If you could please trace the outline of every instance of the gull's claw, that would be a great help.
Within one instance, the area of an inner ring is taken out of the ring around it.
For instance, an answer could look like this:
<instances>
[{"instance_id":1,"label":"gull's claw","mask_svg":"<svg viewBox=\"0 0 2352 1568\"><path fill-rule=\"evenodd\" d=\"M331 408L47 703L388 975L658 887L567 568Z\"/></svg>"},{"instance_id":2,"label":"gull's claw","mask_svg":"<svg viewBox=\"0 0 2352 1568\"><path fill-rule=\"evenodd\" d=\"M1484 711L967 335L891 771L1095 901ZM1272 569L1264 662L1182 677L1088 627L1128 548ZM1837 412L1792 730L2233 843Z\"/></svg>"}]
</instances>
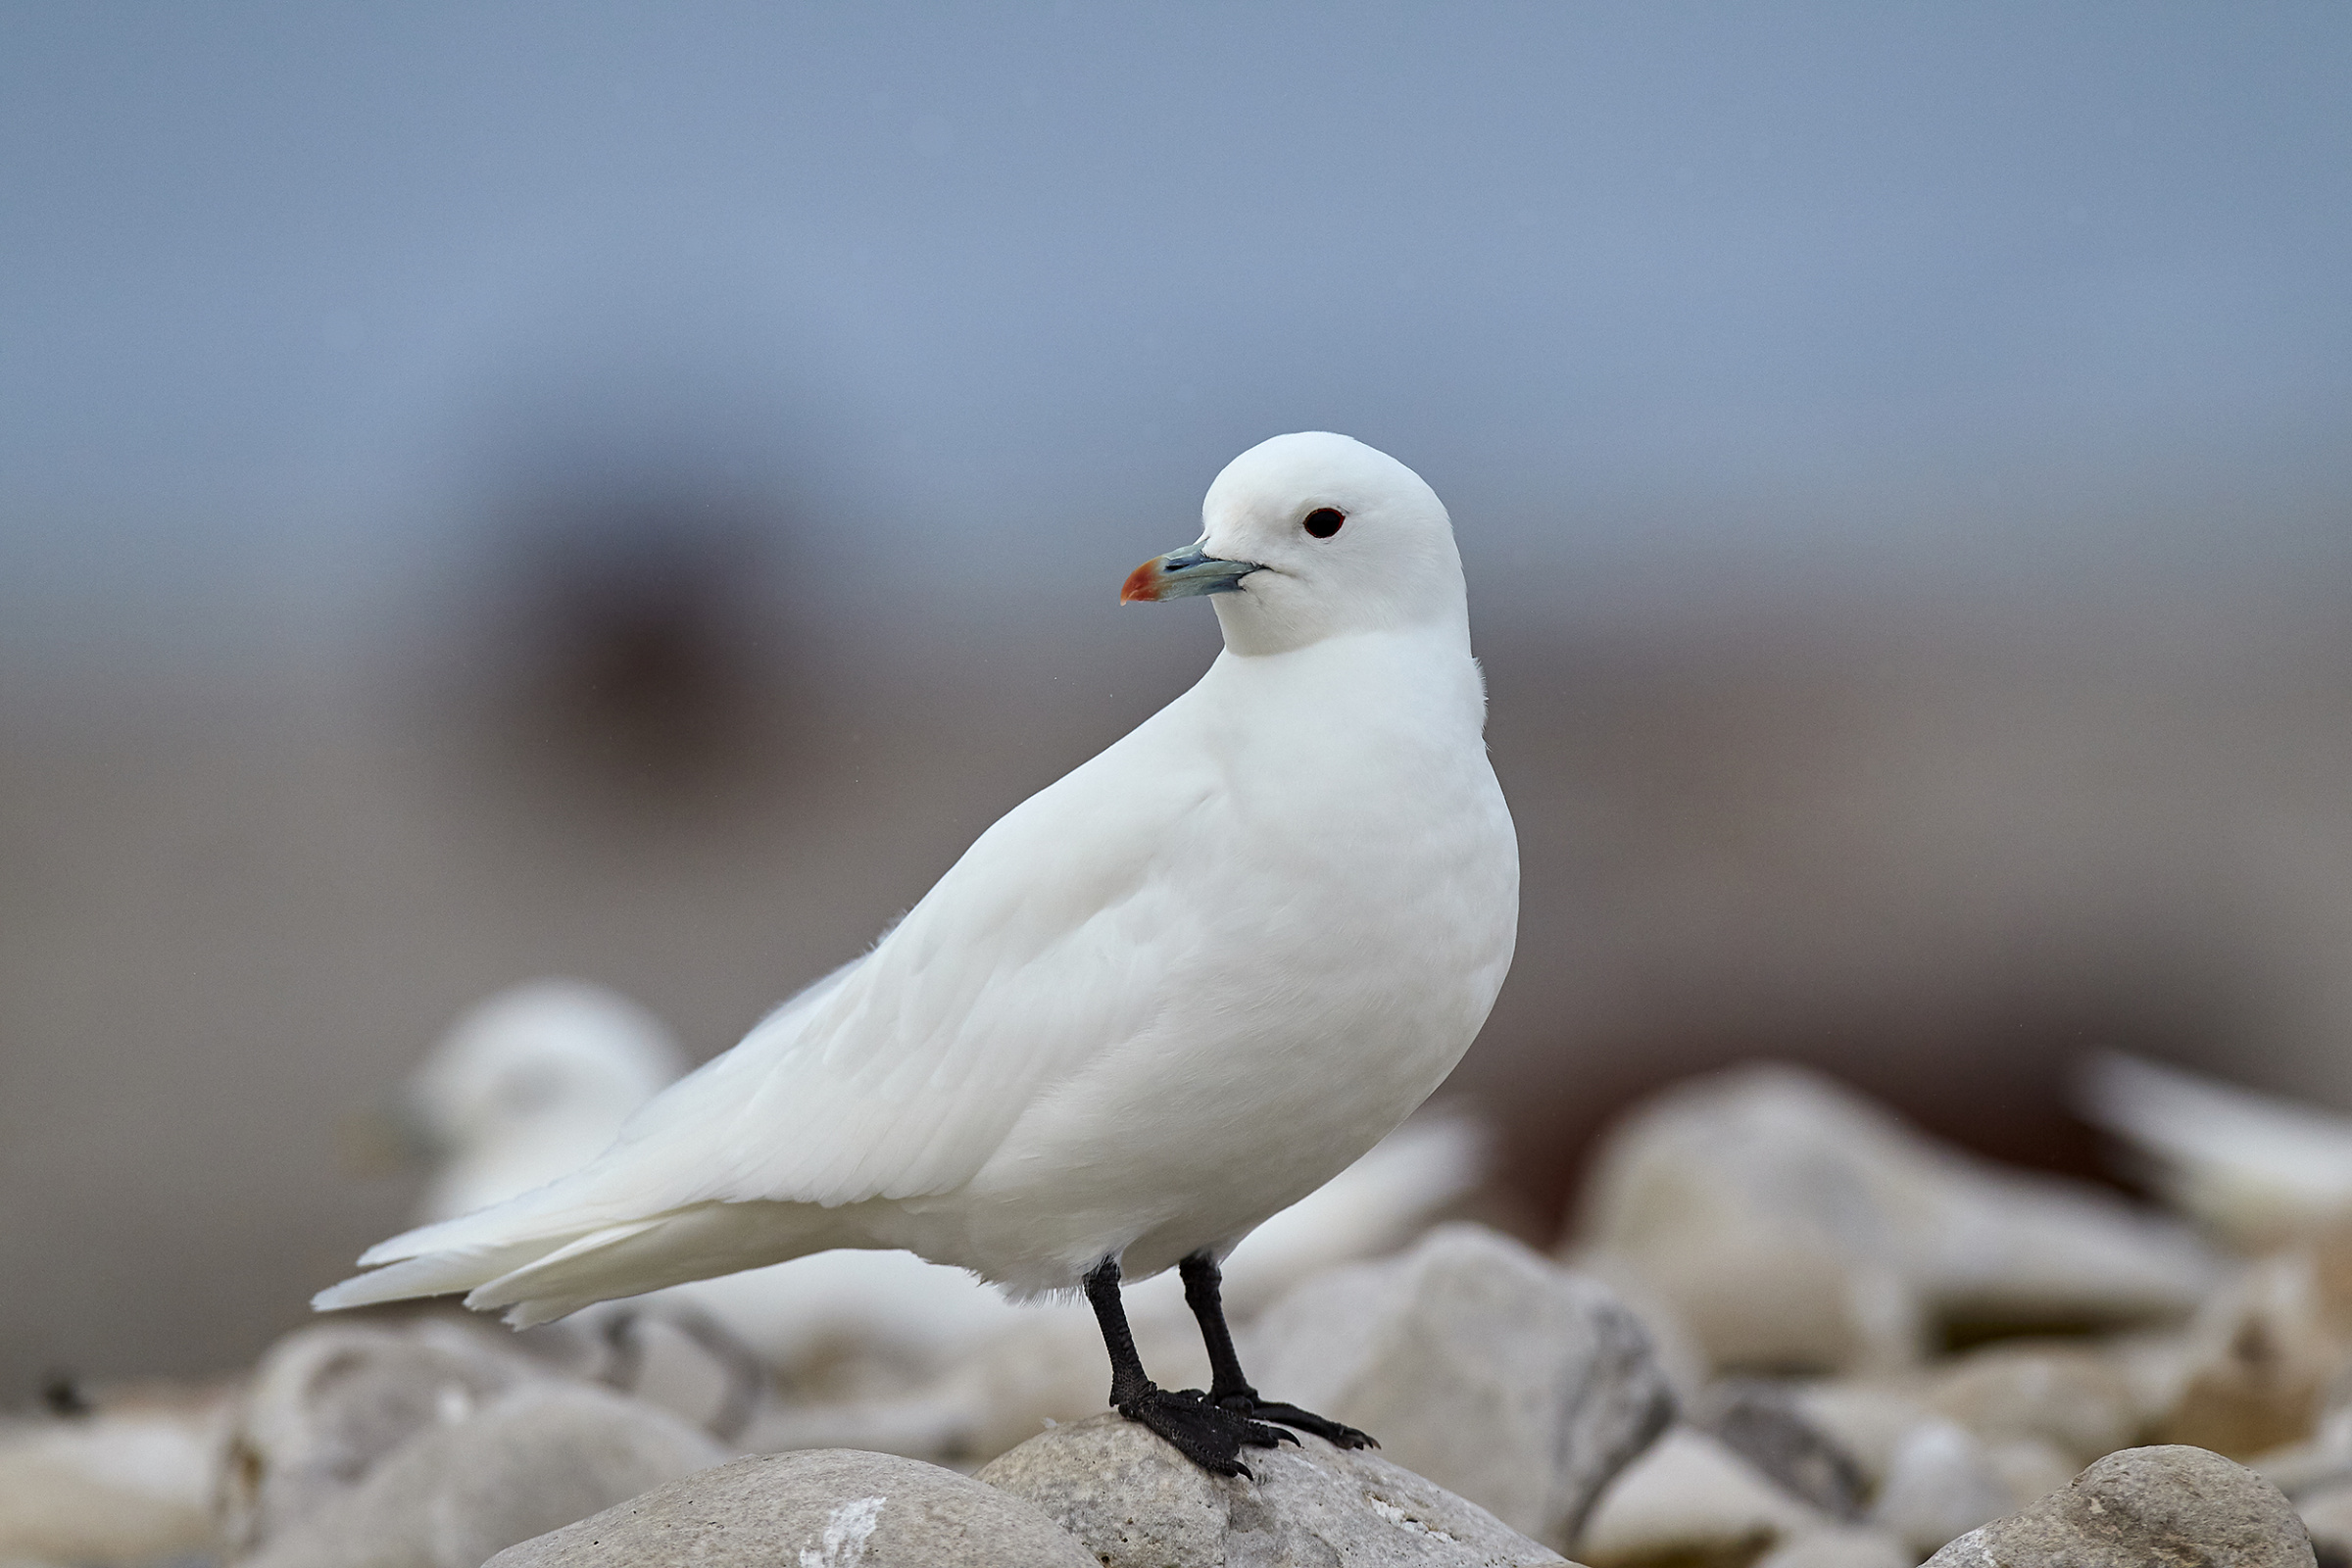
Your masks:
<instances>
[{"instance_id":1,"label":"gull's claw","mask_svg":"<svg viewBox=\"0 0 2352 1568\"><path fill-rule=\"evenodd\" d=\"M1250 1395L1236 1395L1219 1401L1223 1408L1245 1417L1251 1417L1314 1435L1341 1447L1351 1448L1380 1447L1378 1442L1366 1433L1288 1403L1265 1400Z\"/></svg>"},{"instance_id":2,"label":"gull's claw","mask_svg":"<svg viewBox=\"0 0 2352 1568\"><path fill-rule=\"evenodd\" d=\"M1145 1392L1117 1405L1122 1415L1143 1425L1174 1446L1190 1460L1214 1474L1253 1478L1252 1472L1238 1458L1242 1446L1272 1447L1282 1442L1298 1443L1292 1433L1249 1419L1249 1415L1211 1403L1200 1390L1169 1391L1148 1386Z\"/></svg>"}]
</instances>

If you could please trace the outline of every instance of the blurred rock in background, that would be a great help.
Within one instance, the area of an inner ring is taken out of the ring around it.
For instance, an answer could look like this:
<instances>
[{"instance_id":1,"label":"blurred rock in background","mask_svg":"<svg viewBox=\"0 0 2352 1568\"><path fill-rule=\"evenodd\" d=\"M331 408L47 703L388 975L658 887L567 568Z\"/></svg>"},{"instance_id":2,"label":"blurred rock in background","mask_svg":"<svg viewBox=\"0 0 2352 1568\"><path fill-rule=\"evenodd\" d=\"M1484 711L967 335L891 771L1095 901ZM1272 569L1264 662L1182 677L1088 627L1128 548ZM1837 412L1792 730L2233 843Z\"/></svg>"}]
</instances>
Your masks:
<instances>
[{"instance_id":1,"label":"blurred rock in background","mask_svg":"<svg viewBox=\"0 0 2352 1568\"><path fill-rule=\"evenodd\" d=\"M1988 1540L2058 1564L2124 1529L2139 1551L2287 1564L2342 1550L2352 1461L2352 1277L2340 1216L2247 1255L2196 1241L2178 1220L2074 1182L2000 1166L1924 1139L1882 1106L1818 1074L1764 1065L1678 1084L1613 1126L1571 1241L1576 1269L1396 1191L1399 1172L1443 1182L1458 1121L1412 1124L1346 1179L1285 1216L1322 1249L1268 1245L1234 1270L1236 1334L1259 1386L1375 1429L1383 1452L1354 1459L1320 1443L1250 1457L1256 1483L1219 1483L1102 1406L1107 1369L1090 1314L1071 1303L1018 1308L943 1358L912 1353L878 1321L859 1376L832 1381L696 1333L662 1296L608 1305L519 1337L438 1304L315 1322L281 1339L233 1386L55 1387L48 1411L0 1422L0 1556L127 1567L166 1559L458 1567L533 1537L593 1561L636 1561L651 1533L692 1528L757 1556L855 1503L877 1521L857 1478L889 1473L936 1501L892 1517L976 1518L970 1553L1032 1529L952 1477L957 1468L1033 1502L1102 1551L1207 1564L1229 1535L1303 1535L1433 1562L1473 1535L1515 1561L1564 1549L1593 1568L1662 1568L1692 1562L1808 1568L1964 1562ZM1843 1289L1865 1270L1904 1304L1913 1333L1879 1344L1827 1339L1788 1304L1792 1261ZM1173 1386L1205 1376L1197 1330L1162 1275L1133 1292L1133 1320L1148 1366ZM737 1453L801 1453L793 1464L713 1466ZM1338 1233L1382 1255L1352 1260L1329 1250Z\"/></svg>"}]
</instances>

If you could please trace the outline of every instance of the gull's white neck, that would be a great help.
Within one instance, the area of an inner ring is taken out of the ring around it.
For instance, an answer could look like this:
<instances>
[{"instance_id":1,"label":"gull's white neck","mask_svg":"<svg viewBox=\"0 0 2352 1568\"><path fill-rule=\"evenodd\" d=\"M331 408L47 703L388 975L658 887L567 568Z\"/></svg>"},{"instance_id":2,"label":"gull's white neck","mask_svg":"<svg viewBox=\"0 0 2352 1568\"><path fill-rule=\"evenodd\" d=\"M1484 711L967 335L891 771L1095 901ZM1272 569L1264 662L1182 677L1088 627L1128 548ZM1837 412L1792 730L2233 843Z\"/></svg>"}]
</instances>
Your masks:
<instances>
[{"instance_id":1,"label":"gull's white neck","mask_svg":"<svg viewBox=\"0 0 2352 1568\"><path fill-rule=\"evenodd\" d=\"M1245 654L1229 648L1218 657L1194 690L1230 722L1272 727L1341 725L1368 740L1379 731L1402 732L1441 746L1471 745L1483 758L1484 681L1470 651L1465 625L1439 623L1331 636L1278 653Z\"/></svg>"}]
</instances>

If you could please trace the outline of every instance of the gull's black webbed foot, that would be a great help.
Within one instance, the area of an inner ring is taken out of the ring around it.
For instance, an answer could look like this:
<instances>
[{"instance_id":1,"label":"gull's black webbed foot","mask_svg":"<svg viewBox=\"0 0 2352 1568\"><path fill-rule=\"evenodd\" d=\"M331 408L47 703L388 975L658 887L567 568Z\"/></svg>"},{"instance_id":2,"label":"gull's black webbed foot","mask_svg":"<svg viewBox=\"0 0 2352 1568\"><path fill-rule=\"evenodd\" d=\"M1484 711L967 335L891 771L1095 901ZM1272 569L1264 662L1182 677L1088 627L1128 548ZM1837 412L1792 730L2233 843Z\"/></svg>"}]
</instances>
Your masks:
<instances>
[{"instance_id":1,"label":"gull's black webbed foot","mask_svg":"<svg viewBox=\"0 0 2352 1568\"><path fill-rule=\"evenodd\" d=\"M1187 1300L1200 1327L1214 1376L1208 1397L1220 1408L1247 1419L1252 1417L1310 1434L1345 1448L1379 1447L1377 1441L1361 1431L1290 1404L1262 1399L1243 1374L1225 1318L1221 1298L1221 1271L1214 1257L1206 1250L1185 1257L1180 1266Z\"/></svg>"},{"instance_id":2,"label":"gull's black webbed foot","mask_svg":"<svg viewBox=\"0 0 2352 1568\"><path fill-rule=\"evenodd\" d=\"M1218 1401L1222 1407L1238 1414L1314 1435L1340 1447L1350 1448L1380 1447L1378 1442L1366 1433L1288 1403L1263 1399L1252 1392L1228 1396Z\"/></svg>"},{"instance_id":3,"label":"gull's black webbed foot","mask_svg":"<svg viewBox=\"0 0 2352 1568\"><path fill-rule=\"evenodd\" d=\"M1193 1462L1215 1474L1252 1477L1252 1472L1239 1459L1243 1446L1265 1447L1298 1441L1291 1432L1252 1420L1248 1414L1211 1402L1200 1389L1166 1390L1148 1385L1144 1392L1116 1405L1121 1414L1162 1437Z\"/></svg>"},{"instance_id":4,"label":"gull's black webbed foot","mask_svg":"<svg viewBox=\"0 0 2352 1568\"><path fill-rule=\"evenodd\" d=\"M1214 1474L1254 1478L1239 1457L1242 1446L1273 1447L1280 1442L1298 1443L1292 1433L1249 1419L1247 1415L1210 1402L1200 1390L1164 1390L1147 1384L1142 1392L1116 1404L1121 1414L1160 1436L1193 1462Z\"/></svg>"},{"instance_id":5,"label":"gull's black webbed foot","mask_svg":"<svg viewBox=\"0 0 2352 1568\"><path fill-rule=\"evenodd\" d=\"M1286 1430L1252 1421L1246 1413L1226 1408L1199 1390L1163 1391L1149 1380L1135 1348L1119 1297L1120 1271L1116 1257L1111 1255L1083 1277L1082 1283L1102 1332L1112 1370L1111 1403L1124 1417L1142 1424L1211 1474L1254 1478L1239 1457L1243 1446L1265 1447L1298 1440Z\"/></svg>"}]
</instances>

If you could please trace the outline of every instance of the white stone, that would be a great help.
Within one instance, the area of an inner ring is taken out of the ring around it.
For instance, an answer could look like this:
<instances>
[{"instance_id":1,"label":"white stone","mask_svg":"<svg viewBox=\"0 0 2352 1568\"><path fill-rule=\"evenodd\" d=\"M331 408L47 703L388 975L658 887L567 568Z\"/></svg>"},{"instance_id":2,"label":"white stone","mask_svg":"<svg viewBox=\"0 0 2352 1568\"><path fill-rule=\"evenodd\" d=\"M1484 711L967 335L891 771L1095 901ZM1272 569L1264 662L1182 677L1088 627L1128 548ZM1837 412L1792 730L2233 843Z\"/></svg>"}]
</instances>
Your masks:
<instances>
[{"instance_id":1,"label":"white stone","mask_svg":"<svg viewBox=\"0 0 2352 1568\"><path fill-rule=\"evenodd\" d=\"M660 1484L721 1463L728 1453L705 1433L663 1410L591 1386L534 1382L517 1388L468 1414L420 1430L372 1468L359 1485L277 1532L242 1568L473 1568L504 1547L571 1523Z\"/></svg>"},{"instance_id":2,"label":"white stone","mask_svg":"<svg viewBox=\"0 0 2352 1568\"><path fill-rule=\"evenodd\" d=\"M1936 1371L1927 1391L1927 1400L1936 1410L1989 1443L2034 1439L2056 1447L2071 1460L2062 1481L2085 1463L2131 1445L2141 1424L2131 1385L2113 1358L2092 1348L2069 1345L1995 1345L1966 1354Z\"/></svg>"},{"instance_id":3,"label":"white stone","mask_svg":"<svg viewBox=\"0 0 2352 1568\"><path fill-rule=\"evenodd\" d=\"M2097 1461L2066 1486L2010 1516L1983 1526L1949 1543L1930 1559L1927 1568L2150 1568L2154 1565L2208 1565L2212 1568L2315 1568L2314 1551L2306 1531L2283 1494L2252 1472L2208 1451L2183 1445L2126 1449Z\"/></svg>"},{"instance_id":4,"label":"white stone","mask_svg":"<svg viewBox=\"0 0 2352 1568\"><path fill-rule=\"evenodd\" d=\"M1029 1501L1079 1539L1102 1568L1506 1568L1562 1562L1557 1554L1513 1531L1490 1513L1368 1450L1342 1450L1311 1437L1272 1449L1245 1449L1252 1478L1211 1476L1134 1422L1108 1413L1034 1438L983 1468L978 1479Z\"/></svg>"},{"instance_id":5,"label":"white stone","mask_svg":"<svg viewBox=\"0 0 2352 1568\"><path fill-rule=\"evenodd\" d=\"M1798 1402L1792 1386L1781 1380L1739 1378L1720 1381L1685 1406L1687 1419L1725 1445L1779 1487L1839 1519L1859 1519L1872 1485L1870 1476L1830 1431Z\"/></svg>"},{"instance_id":6,"label":"white stone","mask_svg":"<svg viewBox=\"0 0 2352 1568\"><path fill-rule=\"evenodd\" d=\"M2001 1169L1928 1139L1836 1081L1801 1068L1772 1065L1734 1070L1679 1085L1630 1113L1608 1137L1588 1187L1574 1246L1615 1254L1665 1297L1723 1370L1891 1370L1917 1361L1941 1323L2125 1323L2186 1315L2218 1274L2217 1261L2180 1225L2082 1185Z\"/></svg>"},{"instance_id":7,"label":"white stone","mask_svg":"<svg viewBox=\"0 0 2352 1568\"><path fill-rule=\"evenodd\" d=\"M2204 1304L2188 1336L2189 1351L2179 1397L2153 1426L2167 1442L2198 1446L2242 1460L2314 1436L2325 1409L2328 1387L2352 1359L2352 1347L2341 1330L2344 1304L2331 1300L2320 1254L2307 1246L2266 1257Z\"/></svg>"},{"instance_id":8,"label":"white stone","mask_svg":"<svg viewBox=\"0 0 2352 1568\"><path fill-rule=\"evenodd\" d=\"M1908 1433L1939 1417L1915 1384L1876 1378L1841 1378L1799 1384L1792 1389L1791 1401L1860 1466L1873 1491L1884 1488L1897 1452Z\"/></svg>"},{"instance_id":9,"label":"white stone","mask_svg":"<svg viewBox=\"0 0 2352 1568\"><path fill-rule=\"evenodd\" d=\"M2297 1499L2297 1510L2309 1533L2315 1552L2331 1554L2326 1560L2338 1563L2352 1562L2352 1482L2344 1482L2313 1493Z\"/></svg>"},{"instance_id":10,"label":"white stone","mask_svg":"<svg viewBox=\"0 0 2352 1568\"><path fill-rule=\"evenodd\" d=\"M1080 1542L1033 1505L1000 1490L935 1466L895 1456L843 1449L750 1456L651 1490L573 1524L509 1547L490 1560L496 1568L1098 1568Z\"/></svg>"},{"instance_id":11,"label":"white stone","mask_svg":"<svg viewBox=\"0 0 2352 1568\"><path fill-rule=\"evenodd\" d=\"M1938 1419L1915 1425L1897 1444L1871 1510L1870 1519L1924 1555L1962 1534L2009 1512L2035 1493L2017 1495L1984 1443L1955 1423Z\"/></svg>"},{"instance_id":12,"label":"white stone","mask_svg":"<svg viewBox=\"0 0 2352 1568\"><path fill-rule=\"evenodd\" d=\"M69 1417L0 1423L0 1561L67 1562L98 1568L143 1564L204 1551L213 1540L212 1494L217 1453L227 1423L227 1398L220 1393L190 1391L176 1395L105 1401L96 1412Z\"/></svg>"},{"instance_id":13,"label":"white stone","mask_svg":"<svg viewBox=\"0 0 2352 1568\"><path fill-rule=\"evenodd\" d=\"M1442 1226L1394 1258L1334 1270L1305 1283L1267 1311L1246 1339L1245 1367L1265 1394L1372 1433L1388 1458L1487 1508L1511 1527L1558 1547L1570 1543L1602 1486L1663 1428L1672 1410L1672 1394L1638 1321L1604 1285L1564 1269L1499 1233L1466 1224Z\"/></svg>"},{"instance_id":14,"label":"white stone","mask_svg":"<svg viewBox=\"0 0 2352 1568\"><path fill-rule=\"evenodd\" d=\"M219 1493L221 1537L231 1552L249 1552L357 1488L376 1464L421 1430L466 1418L484 1402L547 1375L541 1367L493 1333L457 1323L431 1319L402 1326L357 1323L318 1324L286 1335L264 1355L236 1407L225 1446Z\"/></svg>"},{"instance_id":15,"label":"white stone","mask_svg":"<svg viewBox=\"0 0 2352 1568\"><path fill-rule=\"evenodd\" d=\"M1751 1568L1914 1568L1919 1555L1890 1533L1868 1526L1844 1526L1792 1538L1756 1560Z\"/></svg>"},{"instance_id":16,"label":"white stone","mask_svg":"<svg viewBox=\"0 0 2352 1568\"><path fill-rule=\"evenodd\" d=\"M1788 1542L1834 1529L1838 1521L1778 1488L1716 1439L1686 1426L1676 1426L1615 1478L1603 1492L1574 1548L1592 1568L1640 1568L1647 1564L1750 1560Z\"/></svg>"}]
</instances>

